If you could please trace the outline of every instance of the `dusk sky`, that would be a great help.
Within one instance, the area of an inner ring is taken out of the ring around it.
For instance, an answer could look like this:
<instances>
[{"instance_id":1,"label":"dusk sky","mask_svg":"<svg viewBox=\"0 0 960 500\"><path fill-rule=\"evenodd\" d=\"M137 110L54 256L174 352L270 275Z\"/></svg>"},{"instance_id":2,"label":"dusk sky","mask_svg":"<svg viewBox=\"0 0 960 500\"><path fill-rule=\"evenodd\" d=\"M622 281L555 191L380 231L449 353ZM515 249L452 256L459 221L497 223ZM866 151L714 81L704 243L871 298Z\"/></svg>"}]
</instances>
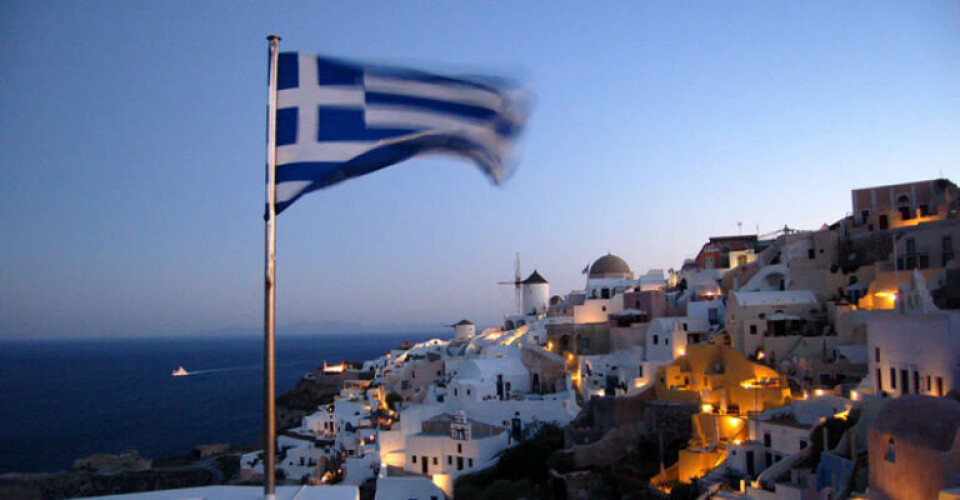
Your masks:
<instances>
[{"instance_id":1,"label":"dusk sky","mask_svg":"<svg viewBox=\"0 0 960 500\"><path fill-rule=\"evenodd\" d=\"M487 73L520 80L536 95L515 175L502 187L495 187L471 164L448 156L418 159L305 196L278 218L278 324L327 321L444 325L465 317L488 327L513 310L513 290L495 283L513 278L514 254L519 252L525 275L537 268L557 295L583 286L582 267L609 251L624 258L636 272L678 266L712 236L773 230L784 226L813 230L848 215L853 188L945 177L960 181L960 2L413 2L5 1L0 7L0 223L0 338L177 335L224 328L255 328L262 323L264 160L267 34L282 35L281 48L452 73Z\"/></svg>"}]
</instances>

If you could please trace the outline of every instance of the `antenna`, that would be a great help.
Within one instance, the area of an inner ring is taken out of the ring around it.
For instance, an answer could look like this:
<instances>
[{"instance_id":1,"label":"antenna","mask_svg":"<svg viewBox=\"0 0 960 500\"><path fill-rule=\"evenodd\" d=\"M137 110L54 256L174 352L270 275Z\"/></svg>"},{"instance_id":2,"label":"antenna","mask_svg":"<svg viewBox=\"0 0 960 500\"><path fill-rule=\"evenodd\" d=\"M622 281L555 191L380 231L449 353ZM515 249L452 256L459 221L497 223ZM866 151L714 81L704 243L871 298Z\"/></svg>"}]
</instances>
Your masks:
<instances>
[{"instance_id":1,"label":"antenna","mask_svg":"<svg viewBox=\"0 0 960 500\"><path fill-rule=\"evenodd\" d=\"M518 251L515 258L515 281L502 281L497 283L500 285L514 285L515 289L515 303L518 314L523 314L522 301L522 293L521 289L522 283L522 277L519 253Z\"/></svg>"}]
</instances>

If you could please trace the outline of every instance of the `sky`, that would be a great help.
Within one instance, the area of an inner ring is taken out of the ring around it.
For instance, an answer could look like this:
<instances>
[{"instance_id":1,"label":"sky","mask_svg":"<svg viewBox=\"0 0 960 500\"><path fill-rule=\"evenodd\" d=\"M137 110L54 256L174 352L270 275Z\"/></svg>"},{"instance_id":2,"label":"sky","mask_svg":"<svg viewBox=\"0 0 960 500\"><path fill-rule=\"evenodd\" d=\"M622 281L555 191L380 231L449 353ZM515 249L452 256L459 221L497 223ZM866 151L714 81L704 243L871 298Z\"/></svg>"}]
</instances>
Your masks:
<instances>
[{"instance_id":1,"label":"sky","mask_svg":"<svg viewBox=\"0 0 960 500\"><path fill-rule=\"evenodd\" d=\"M635 272L678 267L712 236L773 231L784 226L812 230L848 215L851 189L935 178L960 178L960 2L905 2L544 2L359 2L105 1L9 1L0 3L0 221L0 338L175 335L262 325L264 231L263 227L267 34L281 35L281 48L450 73L485 73L521 80L535 96L516 172L503 187L493 186L475 166L452 157L419 158L306 196L278 217L278 335L289 325L336 321L369 325L447 325L465 317L485 326L497 323L514 308L512 288L496 282L513 279L516 252L525 276L537 268L557 295L584 287L583 267L609 251L624 258Z\"/></svg>"}]
</instances>

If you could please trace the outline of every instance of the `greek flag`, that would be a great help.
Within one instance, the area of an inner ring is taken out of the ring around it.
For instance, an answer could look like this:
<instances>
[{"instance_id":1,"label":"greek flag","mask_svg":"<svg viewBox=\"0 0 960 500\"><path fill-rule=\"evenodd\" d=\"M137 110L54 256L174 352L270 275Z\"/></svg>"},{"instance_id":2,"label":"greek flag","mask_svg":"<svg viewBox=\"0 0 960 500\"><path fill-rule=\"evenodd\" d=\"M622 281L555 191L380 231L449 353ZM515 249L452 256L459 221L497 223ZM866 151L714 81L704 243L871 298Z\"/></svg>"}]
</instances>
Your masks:
<instances>
[{"instance_id":1,"label":"greek flag","mask_svg":"<svg viewBox=\"0 0 960 500\"><path fill-rule=\"evenodd\" d=\"M305 194L422 155L437 153L450 153L471 160L497 184L507 177L506 158L525 123L524 95L521 90L489 79L448 78L413 70L356 64L315 55L288 52L279 54L277 71L276 150L276 212L279 213Z\"/></svg>"}]
</instances>

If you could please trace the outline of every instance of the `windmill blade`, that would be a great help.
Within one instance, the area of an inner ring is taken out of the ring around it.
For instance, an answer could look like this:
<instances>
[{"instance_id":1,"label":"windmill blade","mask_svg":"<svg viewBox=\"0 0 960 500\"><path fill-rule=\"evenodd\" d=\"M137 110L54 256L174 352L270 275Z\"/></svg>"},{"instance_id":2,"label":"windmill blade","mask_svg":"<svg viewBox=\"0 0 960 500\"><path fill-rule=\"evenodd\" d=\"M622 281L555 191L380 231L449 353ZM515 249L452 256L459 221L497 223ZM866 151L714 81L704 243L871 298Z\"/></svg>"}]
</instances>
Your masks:
<instances>
[{"instance_id":1,"label":"windmill blade","mask_svg":"<svg viewBox=\"0 0 960 500\"><path fill-rule=\"evenodd\" d=\"M518 313L523 315L522 306L522 294L521 287L522 279L521 266L520 261L519 252L516 253L515 268L515 301Z\"/></svg>"}]
</instances>

